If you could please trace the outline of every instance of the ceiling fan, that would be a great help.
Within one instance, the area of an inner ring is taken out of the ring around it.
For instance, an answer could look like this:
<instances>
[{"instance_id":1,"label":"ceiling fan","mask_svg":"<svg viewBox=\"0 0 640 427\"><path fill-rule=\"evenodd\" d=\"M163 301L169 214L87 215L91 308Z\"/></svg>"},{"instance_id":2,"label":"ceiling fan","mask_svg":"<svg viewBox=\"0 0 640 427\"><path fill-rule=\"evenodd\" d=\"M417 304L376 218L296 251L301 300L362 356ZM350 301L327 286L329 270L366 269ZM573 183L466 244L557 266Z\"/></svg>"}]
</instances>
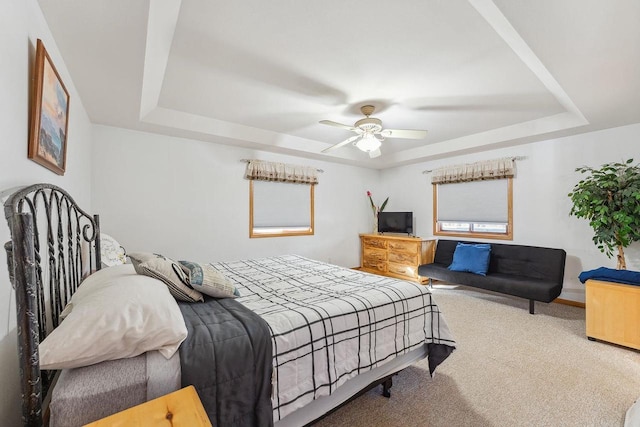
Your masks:
<instances>
[{"instance_id":1,"label":"ceiling fan","mask_svg":"<svg viewBox=\"0 0 640 427\"><path fill-rule=\"evenodd\" d=\"M426 137L427 130L417 130L383 129L381 120L370 116L375 111L375 107L370 105L364 105L360 109L366 118L359 120L352 126L346 125L328 120L323 120L318 123L350 130L358 134L321 151L324 153L344 146L351 143L362 151L367 152L371 158L379 157L381 153L380 148L381 142L388 138L418 139L422 139Z\"/></svg>"}]
</instances>

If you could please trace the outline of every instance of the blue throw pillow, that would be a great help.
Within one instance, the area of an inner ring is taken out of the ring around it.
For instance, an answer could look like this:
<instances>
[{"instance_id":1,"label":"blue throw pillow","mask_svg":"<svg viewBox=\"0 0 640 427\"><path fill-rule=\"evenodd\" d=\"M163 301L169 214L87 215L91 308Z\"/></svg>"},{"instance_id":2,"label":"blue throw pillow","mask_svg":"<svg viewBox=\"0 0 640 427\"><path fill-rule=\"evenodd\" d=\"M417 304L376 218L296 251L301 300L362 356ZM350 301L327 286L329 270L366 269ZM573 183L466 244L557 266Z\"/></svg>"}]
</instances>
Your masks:
<instances>
[{"instance_id":1,"label":"blue throw pillow","mask_svg":"<svg viewBox=\"0 0 640 427\"><path fill-rule=\"evenodd\" d=\"M468 272L480 275L486 276L489 266L491 248L491 244L474 244L458 243L455 249L452 262L448 269L452 271Z\"/></svg>"}]
</instances>

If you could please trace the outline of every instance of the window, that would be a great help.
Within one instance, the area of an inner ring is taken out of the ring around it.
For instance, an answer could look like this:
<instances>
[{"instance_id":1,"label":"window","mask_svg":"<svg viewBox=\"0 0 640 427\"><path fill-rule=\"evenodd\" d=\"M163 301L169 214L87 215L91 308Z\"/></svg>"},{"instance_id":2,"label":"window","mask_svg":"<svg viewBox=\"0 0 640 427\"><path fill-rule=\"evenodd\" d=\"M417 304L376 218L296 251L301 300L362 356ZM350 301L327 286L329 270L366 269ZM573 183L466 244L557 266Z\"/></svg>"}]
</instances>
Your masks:
<instances>
[{"instance_id":1,"label":"window","mask_svg":"<svg viewBox=\"0 0 640 427\"><path fill-rule=\"evenodd\" d=\"M434 235L512 240L513 236L513 213L512 178L508 178L441 184L433 184L433 216L434 220L433 229Z\"/></svg>"},{"instance_id":2,"label":"window","mask_svg":"<svg viewBox=\"0 0 640 427\"><path fill-rule=\"evenodd\" d=\"M251 238L260 237L270 237L308 235L314 235L314 185L318 183L317 172L323 172L312 167L257 160L242 160L247 162L245 177L250 182L250 208L249 233Z\"/></svg>"},{"instance_id":3,"label":"window","mask_svg":"<svg viewBox=\"0 0 640 427\"><path fill-rule=\"evenodd\" d=\"M310 235L314 235L314 185L284 182L250 180L250 238Z\"/></svg>"}]
</instances>

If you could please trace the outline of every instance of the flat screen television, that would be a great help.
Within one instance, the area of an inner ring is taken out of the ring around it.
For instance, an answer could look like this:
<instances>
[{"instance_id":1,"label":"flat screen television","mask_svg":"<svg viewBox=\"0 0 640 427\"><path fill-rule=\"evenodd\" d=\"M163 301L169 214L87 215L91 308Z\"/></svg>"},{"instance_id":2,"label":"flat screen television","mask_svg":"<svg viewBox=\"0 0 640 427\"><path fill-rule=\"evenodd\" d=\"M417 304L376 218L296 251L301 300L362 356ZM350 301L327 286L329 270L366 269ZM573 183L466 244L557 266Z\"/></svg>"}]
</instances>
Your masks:
<instances>
[{"instance_id":1,"label":"flat screen television","mask_svg":"<svg viewBox=\"0 0 640 427\"><path fill-rule=\"evenodd\" d=\"M387 232L392 233L405 233L410 235L413 234L413 212L383 212L378 213L378 232L383 233Z\"/></svg>"}]
</instances>

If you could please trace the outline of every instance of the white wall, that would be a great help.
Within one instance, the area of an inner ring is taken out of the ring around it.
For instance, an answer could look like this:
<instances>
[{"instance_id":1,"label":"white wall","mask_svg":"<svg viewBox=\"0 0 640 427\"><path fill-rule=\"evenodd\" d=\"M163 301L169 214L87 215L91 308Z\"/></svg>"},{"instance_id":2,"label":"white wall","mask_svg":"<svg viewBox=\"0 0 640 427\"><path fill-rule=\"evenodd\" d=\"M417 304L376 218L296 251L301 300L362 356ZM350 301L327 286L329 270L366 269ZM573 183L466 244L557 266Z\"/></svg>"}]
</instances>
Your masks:
<instances>
[{"instance_id":1,"label":"white wall","mask_svg":"<svg viewBox=\"0 0 640 427\"><path fill-rule=\"evenodd\" d=\"M0 127L2 134L0 141L0 193L10 188L41 182L49 182L67 189L83 207L90 208L91 125L36 0L1 0L0 5L0 95ZM58 176L27 158L28 122L30 78L34 61L36 41L41 38L70 95L70 119L68 133L67 172L64 176ZM13 426L20 425L20 393L17 348L15 302L14 294L9 283L5 255L1 255L0 260L0 383L2 387L0 394L0 418L2 425ZM0 226L0 243L4 244L10 237L4 217Z\"/></svg>"},{"instance_id":2,"label":"white wall","mask_svg":"<svg viewBox=\"0 0 640 427\"><path fill-rule=\"evenodd\" d=\"M637 154L636 144L640 133L640 124L607 130L386 170L382 172L204 142L94 125L92 205L101 216L102 229L120 240L129 251L158 251L173 257L206 260L228 260L287 253L297 253L350 267L359 264L358 233L369 232L372 226L372 215L364 192L371 190L378 205L389 195L388 211L414 211L416 235L426 238L432 237L432 193L429 175L421 173L447 164L463 163L505 156L523 156L527 158L516 162L517 173L514 183L514 243L561 248L567 251L564 288L561 298L584 302L584 287L577 279L579 272L603 266L615 267L615 262L599 252L591 240L592 232L586 221L569 216L570 201L567 195L580 178L575 168L584 165L597 166L610 161L622 161ZM248 239L248 182L242 178L245 165L242 158L254 158L312 165L325 170L316 189L316 236L255 239ZM634 244L626 251L629 269L640 269L640 244Z\"/></svg>"},{"instance_id":3,"label":"white wall","mask_svg":"<svg viewBox=\"0 0 640 427\"><path fill-rule=\"evenodd\" d=\"M359 266L359 232L371 232L373 224L371 211L365 193L380 179L378 171L199 141L96 125L94 131L92 206L101 217L101 229L115 238L129 251L154 251L176 258L206 261L229 260L294 253L349 267ZM246 165L241 159L258 159L313 166L323 170L315 190L315 235L249 239L249 183L243 178Z\"/></svg>"},{"instance_id":4,"label":"white wall","mask_svg":"<svg viewBox=\"0 0 640 427\"><path fill-rule=\"evenodd\" d=\"M561 298L584 302L584 286L576 279L580 272L603 266L615 269L617 260L608 258L598 250L591 240L593 233L586 220L568 216L571 204L568 194L582 175L574 170L583 165L596 167L604 163L635 158L636 162L640 162L638 143L640 139L640 124L633 125L491 151L385 170L381 173L381 189L391 195L389 210L413 210L416 218L416 234L422 237L432 236L432 190L429 175L421 172L442 166L508 156L523 156L527 158L516 162L516 177L514 181L514 244L519 244L561 248L567 251L564 286ZM626 252L628 269L640 270L640 244L634 243Z\"/></svg>"}]
</instances>

